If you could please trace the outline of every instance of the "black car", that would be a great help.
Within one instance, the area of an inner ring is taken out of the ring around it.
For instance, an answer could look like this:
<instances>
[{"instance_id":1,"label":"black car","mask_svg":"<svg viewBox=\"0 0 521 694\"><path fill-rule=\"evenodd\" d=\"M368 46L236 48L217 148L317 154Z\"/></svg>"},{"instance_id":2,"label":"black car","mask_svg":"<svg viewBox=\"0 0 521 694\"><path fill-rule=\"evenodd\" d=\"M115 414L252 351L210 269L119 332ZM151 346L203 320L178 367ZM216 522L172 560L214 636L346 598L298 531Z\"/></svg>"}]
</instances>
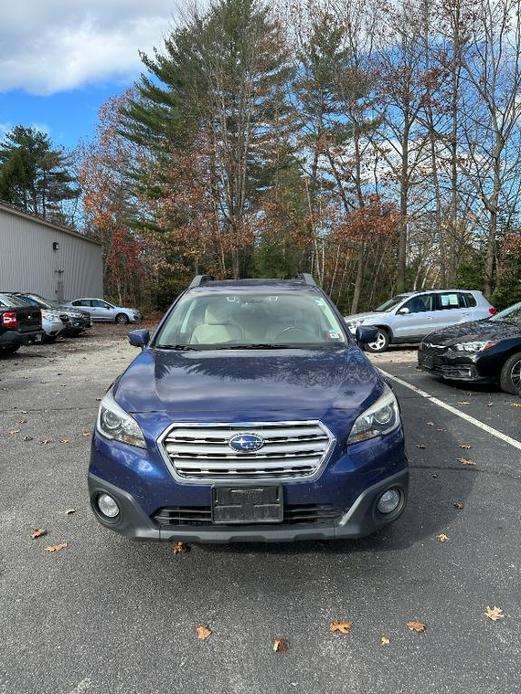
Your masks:
<instances>
[{"instance_id":1,"label":"black car","mask_svg":"<svg viewBox=\"0 0 521 694\"><path fill-rule=\"evenodd\" d=\"M28 292L14 292L14 294L30 305L36 306L42 309L51 310L57 313L64 324L63 336L73 336L78 335L87 329L92 327L92 320L90 315L86 312L66 306L61 305L55 302L52 302L37 294Z\"/></svg>"},{"instance_id":2,"label":"black car","mask_svg":"<svg viewBox=\"0 0 521 694\"><path fill-rule=\"evenodd\" d=\"M428 335L419 346L418 361L419 368L447 380L481 383L492 383L499 384L504 392L518 394L521 387L521 301L488 319L480 321L460 324Z\"/></svg>"},{"instance_id":3,"label":"black car","mask_svg":"<svg viewBox=\"0 0 521 694\"><path fill-rule=\"evenodd\" d=\"M14 297L4 293L0 293L0 355L11 354L17 351L20 346L34 342L41 342L43 334L40 309L28 306Z\"/></svg>"}]
</instances>

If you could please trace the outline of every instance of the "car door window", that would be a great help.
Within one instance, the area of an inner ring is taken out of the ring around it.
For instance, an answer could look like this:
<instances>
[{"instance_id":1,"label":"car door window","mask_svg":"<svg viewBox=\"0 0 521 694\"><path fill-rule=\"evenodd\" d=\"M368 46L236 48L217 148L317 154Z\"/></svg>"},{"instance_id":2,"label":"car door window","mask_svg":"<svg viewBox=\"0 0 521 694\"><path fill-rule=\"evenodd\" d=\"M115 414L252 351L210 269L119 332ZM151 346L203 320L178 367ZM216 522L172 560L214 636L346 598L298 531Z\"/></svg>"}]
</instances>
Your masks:
<instances>
[{"instance_id":1,"label":"car door window","mask_svg":"<svg viewBox=\"0 0 521 694\"><path fill-rule=\"evenodd\" d=\"M468 308L473 308L477 306L477 302L474 296L470 293L461 293L460 296L462 300L462 306L466 306Z\"/></svg>"},{"instance_id":2,"label":"car door window","mask_svg":"<svg viewBox=\"0 0 521 694\"><path fill-rule=\"evenodd\" d=\"M100 300L91 300L91 305L92 307L103 308L109 308L107 304L104 302Z\"/></svg>"},{"instance_id":3,"label":"car door window","mask_svg":"<svg viewBox=\"0 0 521 694\"><path fill-rule=\"evenodd\" d=\"M415 296L410 299L400 308L407 308L409 313L409 314L418 313L422 313L434 310L433 309L433 296L430 294L422 294L424 295Z\"/></svg>"},{"instance_id":4,"label":"car door window","mask_svg":"<svg viewBox=\"0 0 521 694\"><path fill-rule=\"evenodd\" d=\"M444 293L438 295L438 305L437 310L452 310L461 308L465 308L465 304L460 304L460 300L461 294L456 292L452 292L450 293Z\"/></svg>"}]
</instances>

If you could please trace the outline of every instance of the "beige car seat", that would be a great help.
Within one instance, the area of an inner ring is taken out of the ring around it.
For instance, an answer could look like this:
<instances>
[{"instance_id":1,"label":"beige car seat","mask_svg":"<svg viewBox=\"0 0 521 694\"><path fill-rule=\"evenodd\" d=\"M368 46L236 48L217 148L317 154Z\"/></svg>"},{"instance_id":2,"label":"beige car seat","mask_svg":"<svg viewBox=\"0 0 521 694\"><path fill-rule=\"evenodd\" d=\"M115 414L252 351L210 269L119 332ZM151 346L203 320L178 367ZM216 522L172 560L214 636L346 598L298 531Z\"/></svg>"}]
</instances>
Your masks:
<instances>
[{"instance_id":1,"label":"beige car seat","mask_svg":"<svg viewBox=\"0 0 521 694\"><path fill-rule=\"evenodd\" d=\"M192 333L191 344L218 344L236 341L241 341L243 337L243 333L240 327L230 319L231 307L226 305L226 303L217 303L208 305L205 312L204 322L196 327Z\"/></svg>"}]
</instances>

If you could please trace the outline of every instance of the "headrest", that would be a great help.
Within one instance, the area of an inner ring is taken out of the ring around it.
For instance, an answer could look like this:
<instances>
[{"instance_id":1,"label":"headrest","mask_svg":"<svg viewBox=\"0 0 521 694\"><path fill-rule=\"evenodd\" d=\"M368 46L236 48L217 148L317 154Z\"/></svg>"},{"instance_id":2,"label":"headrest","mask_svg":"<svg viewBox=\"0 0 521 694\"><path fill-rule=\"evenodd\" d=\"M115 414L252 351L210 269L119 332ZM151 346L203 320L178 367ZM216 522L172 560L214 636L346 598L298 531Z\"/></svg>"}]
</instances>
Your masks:
<instances>
[{"instance_id":1,"label":"headrest","mask_svg":"<svg viewBox=\"0 0 521 694\"><path fill-rule=\"evenodd\" d=\"M230 305L224 302L216 302L208 305L205 312L205 318L204 320L205 324L218 325L226 324L230 322Z\"/></svg>"}]
</instances>

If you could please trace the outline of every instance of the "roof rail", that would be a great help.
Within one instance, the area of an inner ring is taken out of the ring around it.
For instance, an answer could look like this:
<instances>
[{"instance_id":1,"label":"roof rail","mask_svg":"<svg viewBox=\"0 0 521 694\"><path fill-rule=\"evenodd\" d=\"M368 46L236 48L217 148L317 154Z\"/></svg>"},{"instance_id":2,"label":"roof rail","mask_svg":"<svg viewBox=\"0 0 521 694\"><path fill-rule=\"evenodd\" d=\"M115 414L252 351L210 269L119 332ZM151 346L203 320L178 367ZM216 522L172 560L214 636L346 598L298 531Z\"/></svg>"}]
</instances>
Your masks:
<instances>
[{"instance_id":1,"label":"roof rail","mask_svg":"<svg viewBox=\"0 0 521 694\"><path fill-rule=\"evenodd\" d=\"M317 286L315 281L311 274L309 273L299 273L296 277L307 285L313 286Z\"/></svg>"},{"instance_id":2,"label":"roof rail","mask_svg":"<svg viewBox=\"0 0 521 694\"><path fill-rule=\"evenodd\" d=\"M214 277L210 275L205 274L201 275L196 275L189 286L189 289L196 288L209 281L213 281Z\"/></svg>"}]
</instances>

